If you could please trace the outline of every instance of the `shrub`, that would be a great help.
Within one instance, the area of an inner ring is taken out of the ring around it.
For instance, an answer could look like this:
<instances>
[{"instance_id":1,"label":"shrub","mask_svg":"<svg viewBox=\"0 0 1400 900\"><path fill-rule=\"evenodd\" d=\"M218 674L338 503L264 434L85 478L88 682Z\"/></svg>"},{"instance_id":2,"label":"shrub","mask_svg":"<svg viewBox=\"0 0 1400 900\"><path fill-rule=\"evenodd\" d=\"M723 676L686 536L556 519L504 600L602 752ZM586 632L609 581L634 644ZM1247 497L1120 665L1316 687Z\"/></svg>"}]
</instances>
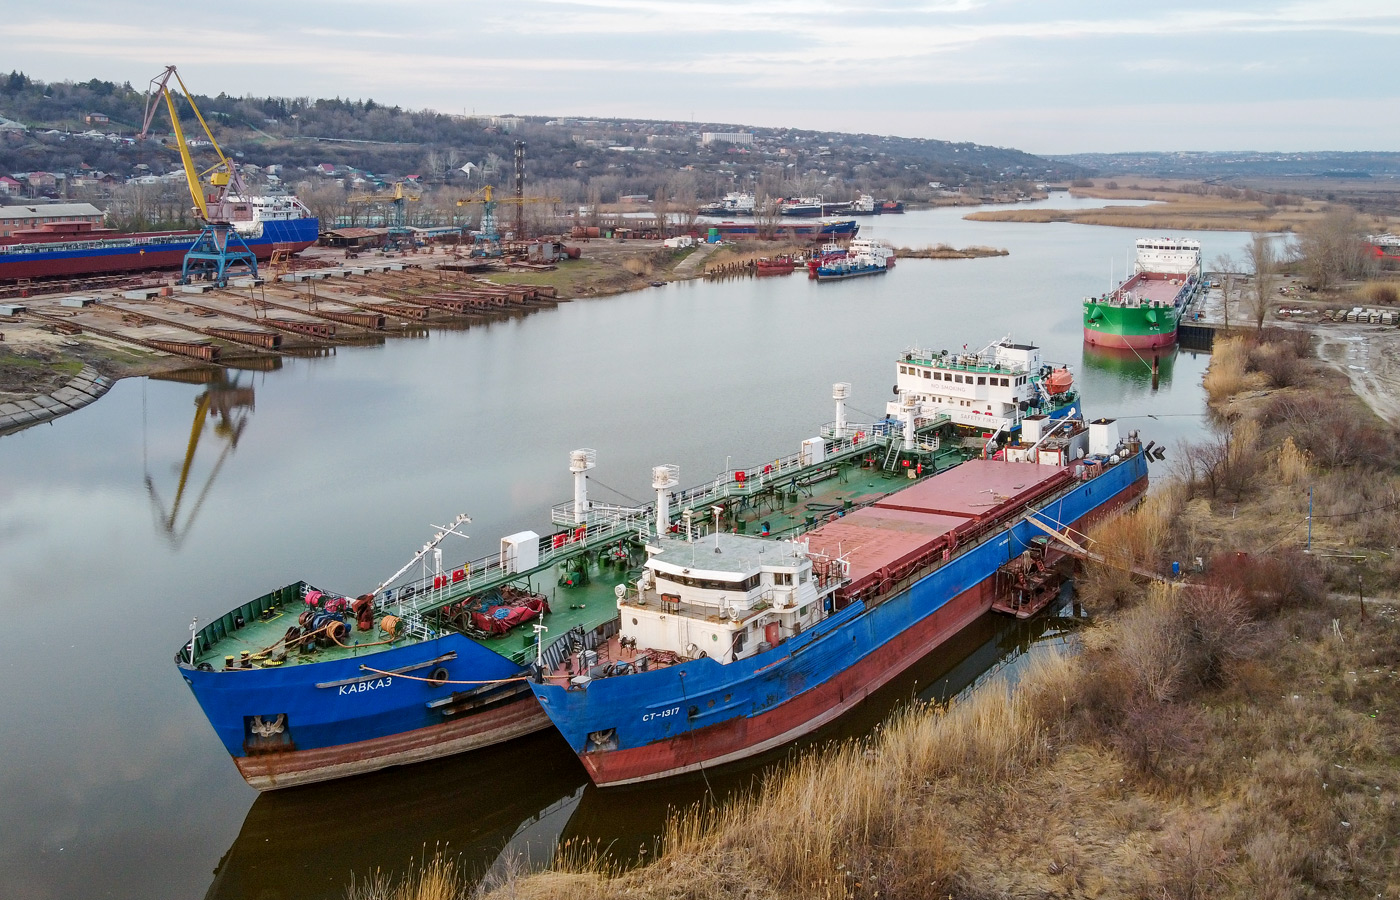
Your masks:
<instances>
[{"instance_id":1,"label":"shrub","mask_svg":"<svg viewBox=\"0 0 1400 900\"><path fill-rule=\"evenodd\" d=\"M1245 389L1248 383L1246 377L1248 357L1244 340L1238 337L1231 337L1216 341L1212 350L1211 361L1203 382L1205 388L1212 403L1222 402Z\"/></svg>"},{"instance_id":2,"label":"shrub","mask_svg":"<svg viewBox=\"0 0 1400 900\"><path fill-rule=\"evenodd\" d=\"M1306 451L1299 449L1291 436L1287 436L1277 452L1276 462L1279 476L1281 481L1286 484L1298 484L1304 481L1310 473L1309 456Z\"/></svg>"},{"instance_id":3,"label":"shrub","mask_svg":"<svg viewBox=\"0 0 1400 900\"><path fill-rule=\"evenodd\" d=\"M1316 559L1305 554L1298 548L1285 547L1273 550L1266 554L1253 554L1238 552L1222 554L1213 558L1208 565L1208 581L1219 588L1233 592L1240 597L1251 615L1276 614L1281 608L1290 608L1318 603L1325 595L1323 574Z\"/></svg>"},{"instance_id":4,"label":"shrub","mask_svg":"<svg viewBox=\"0 0 1400 900\"><path fill-rule=\"evenodd\" d=\"M1285 424L1296 446L1308 453L1325 468L1365 465L1378 467L1388 465L1394 455L1392 436L1371 415L1359 412L1355 404L1316 394L1302 396L1280 396L1270 405L1264 416L1266 422Z\"/></svg>"},{"instance_id":5,"label":"shrub","mask_svg":"<svg viewBox=\"0 0 1400 900\"><path fill-rule=\"evenodd\" d=\"M1400 304L1400 291L1395 283L1371 281L1364 284L1359 290L1360 295L1366 302L1382 305L1395 305Z\"/></svg>"},{"instance_id":6,"label":"shrub","mask_svg":"<svg viewBox=\"0 0 1400 900\"><path fill-rule=\"evenodd\" d=\"M1282 388L1299 384L1304 374L1304 368L1291 343L1259 343L1248 352L1248 368L1263 375L1271 387Z\"/></svg>"}]
</instances>

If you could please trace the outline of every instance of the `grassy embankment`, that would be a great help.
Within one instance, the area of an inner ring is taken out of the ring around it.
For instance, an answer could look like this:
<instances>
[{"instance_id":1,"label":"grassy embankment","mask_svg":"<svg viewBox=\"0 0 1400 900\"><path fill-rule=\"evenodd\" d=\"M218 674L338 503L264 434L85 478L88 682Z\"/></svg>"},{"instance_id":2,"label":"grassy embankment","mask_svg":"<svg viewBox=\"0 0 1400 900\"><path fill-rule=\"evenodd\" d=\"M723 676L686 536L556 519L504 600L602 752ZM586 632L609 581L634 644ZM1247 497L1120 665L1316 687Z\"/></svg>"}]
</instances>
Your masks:
<instances>
[{"instance_id":1,"label":"grassy embankment","mask_svg":"<svg viewBox=\"0 0 1400 900\"><path fill-rule=\"evenodd\" d=\"M919 248L902 247L895 250L897 259L966 259L1005 256L1009 255L1009 250L976 245L958 249L946 244Z\"/></svg>"},{"instance_id":2,"label":"grassy embankment","mask_svg":"<svg viewBox=\"0 0 1400 900\"><path fill-rule=\"evenodd\" d=\"M1198 193L1204 186L1182 182L1158 181L1112 188L1104 186L1071 189L1071 195L1112 200L1155 200L1151 206L1123 206L1088 209L1019 208L971 213L963 217L970 220L1037 223L1064 222L1146 229L1292 232L1326 215L1327 203L1298 197L1229 191L1225 193ZM1384 231L1387 223L1383 221L1376 225Z\"/></svg>"},{"instance_id":3,"label":"grassy embankment","mask_svg":"<svg viewBox=\"0 0 1400 900\"><path fill-rule=\"evenodd\" d=\"M1217 436L1178 454L1173 482L1157 488L1135 513L1098 528L1093 537L1112 565L1089 566L1080 594L1097 616L1080 655L1040 660L1012 692L989 686L950 708L909 708L866 740L806 755L733 803L676 814L652 864L623 870L587 848L565 847L551 871L487 883L478 892L510 898L932 897L1255 898L1396 896L1400 889L1400 690L1400 622L1394 605L1362 605L1354 599L1358 573L1368 593L1395 584L1400 513L1395 437L1350 395L1339 377L1298 353L1306 344L1282 333L1264 341L1240 337L1219 343L1205 385L1221 425ZM359 886L354 897L429 900L472 893L450 860L439 859L413 878ZM1200 556L1209 561L1190 587L1137 583L1119 567L1128 563L1158 568ZM1308 487L1315 495L1312 555L1302 554Z\"/></svg>"},{"instance_id":4,"label":"grassy embankment","mask_svg":"<svg viewBox=\"0 0 1400 900\"><path fill-rule=\"evenodd\" d=\"M595 241L580 245L584 255L578 260L561 260L553 271L514 270L490 275L490 281L501 285L550 286L557 288L560 299L573 299L617 294L645 287L652 281L665 281L674 279L676 267L696 248L674 249L663 248L654 242L638 242L622 243Z\"/></svg>"}]
</instances>

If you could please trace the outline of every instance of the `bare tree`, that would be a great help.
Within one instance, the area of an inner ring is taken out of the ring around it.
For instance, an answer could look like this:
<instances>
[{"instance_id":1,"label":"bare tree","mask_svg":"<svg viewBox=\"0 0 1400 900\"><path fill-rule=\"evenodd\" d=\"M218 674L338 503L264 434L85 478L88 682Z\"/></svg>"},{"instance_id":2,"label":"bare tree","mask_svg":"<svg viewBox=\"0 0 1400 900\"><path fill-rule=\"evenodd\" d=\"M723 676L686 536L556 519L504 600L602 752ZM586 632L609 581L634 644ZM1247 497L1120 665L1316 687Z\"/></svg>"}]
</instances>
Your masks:
<instances>
[{"instance_id":1,"label":"bare tree","mask_svg":"<svg viewBox=\"0 0 1400 900\"><path fill-rule=\"evenodd\" d=\"M600 219L601 189L596 185L590 182L587 195L587 209L586 224L593 226L598 226Z\"/></svg>"},{"instance_id":2,"label":"bare tree","mask_svg":"<svg viewBox=\"0 0 1400 900\"><path fill-rule=\"evenodd\" d=\"M1213 264L1214 270L1221 278L1223 317L1223 325L1228 330L1230 322L1229 316L1231 297L1234 285L1235 274L1237 273L1239 266L1233 256L1227 253L1222 253L1216 257Z\"/></svg>"},{"instance_id":3,"label":"bare tree","mask_svg":"<svg viewBox=\"0 0 1400 900\"><path fill-rule=\"evenodd\" d=\"M1309 222L1299 231L1298 244L1305 272L1311 285L1319 290L1325 290L1339 280L1363 276L1372 258L1365 252L1364 237L1365 229L1354 211L1346 207L1334 206L1320 219Z\"/></svg>"},{"instance_id":4,"label":"bare tree","mask_svg":"<svg viewBox=\"0 0 1400 900\"><path fill-rule=\"evenodd\" d=\"M667 219L669 208L669 200L666 187L663 183L657 187L654 192L653 210L656 221L658 235L664 239L668 233L668 224Z\"/></svg>"},{"instance_id":5,"label":"bare tree","mask_svg":"<svg viewBox=\"0 0 1400 900\"><path fill-rule=\"evenodd\" d=\"M761 193L756 196L753 216L755 225L756 238L767 239L773 237L781 220L781 199Z\"/></svg>"},{"instance_id":6,"label":"bare tree","mask_svg":"<svg viewBox=\"0 0 1400 900\"><path fill-rule=\"evenodd\" d=\"M1245 249L1246 259L1251 268L1253 277L1250 298L1250 306L1255 318L1256 329L1261 330L1272 298L1271 293L1278 268L1278 259L1276 247L1271 236L1264 232L1254 232L1251 242Z\"/></svg>"},{"instance_id":7,"label":"bare tree","mask_svg":"<svg viewBox=\"0 0 1400 900\"><path fill-rule=\"evenodd\" d=\"M674 201L673 214L680 234L689 234L695 229L698 209L695 179L691 173L686 172L672 178L669 187Z\"/></svg>"}]
</instances>

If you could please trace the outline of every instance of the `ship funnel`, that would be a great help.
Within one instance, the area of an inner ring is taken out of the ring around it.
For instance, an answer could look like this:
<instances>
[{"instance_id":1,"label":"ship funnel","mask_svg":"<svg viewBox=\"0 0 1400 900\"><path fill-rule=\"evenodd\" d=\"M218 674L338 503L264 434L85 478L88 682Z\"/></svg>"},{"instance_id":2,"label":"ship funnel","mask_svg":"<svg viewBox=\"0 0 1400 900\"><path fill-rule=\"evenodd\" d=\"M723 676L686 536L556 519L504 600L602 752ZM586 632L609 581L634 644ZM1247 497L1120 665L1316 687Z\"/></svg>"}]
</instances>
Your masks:
<instances>
[{"instance_id":1,"label":"ship funnel","mask_svg":"<svg viewBox=\"0 0 1400 900\"><path fill-rule=\"evenodd\" d=\"M657 499L656 522L658 539L666 534L670 526L670 515L669 510L670 490L679 484L679 466L672 464L653 467L652 473L653 487L657 492Z\"/></svg>"},{"instance_id":2,"label":"ship funnel","mask_svg":"<svg viewBox=\"0 0 1400 900\"><path fill-rule=\"evenodd\" d=\"M573 450L570 455L570 471L574 476L574 523L578 526L586 523L588 506L587 499L587 479L586 472L596 466L596 450L586 448Z\"/></svg>"},{"instance_id":3,"label":"ship funnel","mask_svg":"<svg viewBox=\"0 0 1400 900\"><path fill-rule=\"evenodd\" d=\"M849 397L851 384L842 382L833 384L832 395L835 405L835 418L834 422L836 438L843 437L846 423L845 418L845 400Z\"/></svg>"}]
</instances>

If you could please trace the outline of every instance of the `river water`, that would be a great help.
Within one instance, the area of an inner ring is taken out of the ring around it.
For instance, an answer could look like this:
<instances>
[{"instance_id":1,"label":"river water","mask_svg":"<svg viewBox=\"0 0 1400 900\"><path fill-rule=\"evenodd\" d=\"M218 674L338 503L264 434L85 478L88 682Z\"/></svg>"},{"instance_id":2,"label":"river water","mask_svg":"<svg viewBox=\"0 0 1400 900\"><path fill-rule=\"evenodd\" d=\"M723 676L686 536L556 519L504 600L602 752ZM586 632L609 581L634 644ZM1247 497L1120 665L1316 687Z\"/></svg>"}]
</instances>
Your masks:
<instances>
[{"instance_id":1,"label":"river water","mask_svg":"<svg viewBox=\"0 0 1400 900\"><path fill-rule=\"evenodd\" d=\"M864 422L883 413L900 350L977 347L1004 335L1040 345L1047 360L1072 364L1091 415L1114 416L1168 447L1202 430L1204 354L1164 356L1157 388L1141 360L1088 356L1081 346L1080 299L1121 276L1136 232L1087 226L965 222L952 208L862 220L862 231L904 246L979 244L1007 248L1010 256L975 260L904 260L887 276L819 285L800 276L673 284L476 327L284 363L277 372L232 374L218 387L150 379L123 379L99 402L57 421L0 439L0 791L0 893L5 898L127 897L340 897L352 872L402 868L426 846L445 841L482 869L514 853L539 861L560 836L595 838L631 854L662 825L668 804L694 802L707 788L693 781L640 791L595 791L558 737L548 733L494 750L321 787L258 797L238 776L172 664L193 616L205 621L244 600L301 578L354 593L396 570L438 524L467 511L474 545L446 545L448 560L489 554L499 535L547 526L547 506L571 497L567 452L579 446L598 450L594 498L646 500L653 464L679 463L682 485L701 483L725 469L792 452L831 417L830 384L851 381L850 419ZM942 698L1061 636L1059 619L1018 626L988 617L831 733L855 735L914 692ZM1246 234L1172 233L1201 239L1206 259L1241 250ZM762 769L750 766L710 778L719 794L745 783ZM191 434L203 398L210 403L207 421ZM1057 197L1050 205L1102 205Z\"/></svg>"}]
</instances>

